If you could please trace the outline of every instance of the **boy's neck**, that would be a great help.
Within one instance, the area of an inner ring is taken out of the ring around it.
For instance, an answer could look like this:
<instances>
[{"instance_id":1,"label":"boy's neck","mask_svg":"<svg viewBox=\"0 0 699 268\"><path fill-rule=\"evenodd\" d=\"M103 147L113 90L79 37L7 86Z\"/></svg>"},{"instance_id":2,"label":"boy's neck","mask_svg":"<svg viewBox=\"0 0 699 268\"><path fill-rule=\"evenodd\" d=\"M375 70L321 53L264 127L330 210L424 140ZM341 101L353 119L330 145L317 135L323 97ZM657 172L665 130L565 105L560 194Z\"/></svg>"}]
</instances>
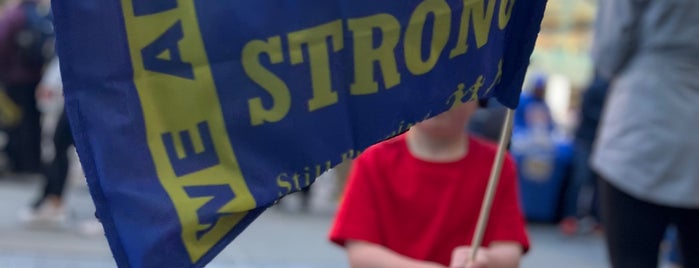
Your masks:
<instances>
[{"instance_id":1,"label":"boy's neck","mask_svg":"<svg viewBox=\"0 0 699 268\"><path fill-rule=\"evenodd\" d=\"M468 137L467 133L460 133L460 135L454 135L447 137L436 138L422 132L417 128L412 128L407 132L406 140L410 153L416 158L432 162L452 162L462 159L468 152Z\"/></svg>"}]
</instances>

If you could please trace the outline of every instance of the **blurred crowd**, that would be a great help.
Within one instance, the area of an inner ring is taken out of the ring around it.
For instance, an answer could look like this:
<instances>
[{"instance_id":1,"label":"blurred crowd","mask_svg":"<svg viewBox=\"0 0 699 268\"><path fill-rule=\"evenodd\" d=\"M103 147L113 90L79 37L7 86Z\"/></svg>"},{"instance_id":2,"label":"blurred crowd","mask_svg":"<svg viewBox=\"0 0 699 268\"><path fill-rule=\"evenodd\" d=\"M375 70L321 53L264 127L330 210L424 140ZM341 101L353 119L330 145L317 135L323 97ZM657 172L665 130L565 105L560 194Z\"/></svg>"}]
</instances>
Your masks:
<instances>
[{"instance_id":1,"label":"blurred crowd","mask_svg":"<svg viewBox=\"0 0 699 268\"><path fill-rule=\"evenodd\" d=\"M18 211L18 219L27 226L51 224L65 224L68 220L68 212L64 205L63 195L67 184L71 165L76 165L75 161L72 136L67 118L63 111L62 86L58 60L54 50L55 39L52 22L52 15L49 1L18 0L4 3L0 17L0 104L0 145L0 173L7 177L28 179L39 176L42 182L34 200ZM101 225L95 220L79 223L88 232L101 233Z\"/></svg>"}]
</instances>

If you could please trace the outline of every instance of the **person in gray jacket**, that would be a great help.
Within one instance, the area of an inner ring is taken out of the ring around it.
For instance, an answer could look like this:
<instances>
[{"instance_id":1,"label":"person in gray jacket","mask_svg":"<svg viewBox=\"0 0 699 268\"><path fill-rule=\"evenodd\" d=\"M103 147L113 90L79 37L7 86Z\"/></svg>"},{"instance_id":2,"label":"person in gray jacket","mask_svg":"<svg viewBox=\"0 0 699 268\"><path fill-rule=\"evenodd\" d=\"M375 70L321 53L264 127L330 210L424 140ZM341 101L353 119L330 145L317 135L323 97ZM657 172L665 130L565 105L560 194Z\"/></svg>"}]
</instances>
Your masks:
<instances>
[{"instance_id":1,"label":"person in gray jacket","mask_svg":"<svg viewBox=\"0 0 699 268\"><path fill-rule=\"evenodd\" d=\"M602 218L607 234L607 244L613 267L657 267L660 242L669 223L677 225L681 251L686 267L699 267L699 1L693 0L600 0L593 51L594 66L612 82L591 164L601 176L600 191Z\"/></svg>"}]
</instances>

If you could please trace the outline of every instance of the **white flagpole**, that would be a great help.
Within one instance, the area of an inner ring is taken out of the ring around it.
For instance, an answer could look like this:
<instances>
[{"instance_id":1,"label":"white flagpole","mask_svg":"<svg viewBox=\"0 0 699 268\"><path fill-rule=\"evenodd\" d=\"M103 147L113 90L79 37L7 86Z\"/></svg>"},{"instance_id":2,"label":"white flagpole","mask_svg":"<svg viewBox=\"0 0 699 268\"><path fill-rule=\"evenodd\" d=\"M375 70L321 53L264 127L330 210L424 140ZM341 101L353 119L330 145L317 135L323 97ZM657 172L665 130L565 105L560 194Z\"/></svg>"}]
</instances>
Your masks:
<instances>
[{"instance_id":1,"label":"white flagpole","mask_svg":"<svg viewBox=\"0 0 699 268\"><path fill-rule=\"evenodd\" d=\"M502 131L500 137L497 153L495 157L488 184L485 197L482 204L477 225L476 228L471 245L472 249L470 259L473 260L476 258L478 249L481 245L486 227L489 217L493 199L494 197L501 172L506 150L511 137L513 125L514 109L508 109Z\"/></svg>"}]
</instances>

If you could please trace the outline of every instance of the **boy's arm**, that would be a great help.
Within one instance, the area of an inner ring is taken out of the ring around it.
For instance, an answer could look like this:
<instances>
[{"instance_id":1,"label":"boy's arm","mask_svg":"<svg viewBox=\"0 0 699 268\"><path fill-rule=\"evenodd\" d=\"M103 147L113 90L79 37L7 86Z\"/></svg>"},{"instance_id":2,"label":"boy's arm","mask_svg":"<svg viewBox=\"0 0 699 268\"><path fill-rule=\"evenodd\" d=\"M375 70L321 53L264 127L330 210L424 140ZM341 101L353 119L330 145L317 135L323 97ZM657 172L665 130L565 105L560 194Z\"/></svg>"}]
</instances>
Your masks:
<instances>
[{"instance_id":1,"label":"boy's arm","mask_svg":"<svg viewBox=\"0 0 699 268\"><path fill-rule=\"evenodd\" d=\"M401 255L382 246L367 242L355 240L347 241L346 249L351 267L358 268L391 268L395 267L416 268L447 268L439 264L412 259Z\"/></svg>"},{"instance_id":2,"label":"boy's arm","mask_svg":"<svg viewBox=\"0 0 699 268\"><path fill-rule=\"evenodd\" d=\"M470 260L471 254L471 246L463 246L455 249L452 255L451 267L468 268L518 268L520 261L523 254L523 250L522 246L515 242L492 242L490 247L484 248L486 247L479 248L476 260Z\"/></svg>"},{"instance_id":3,"label":"boy's arm","mask_svg":"<svg viewBox=\"0 0 699 268\"><path fill-rule=\"evenodd\" d=\"M488 267L495 268L514 268L519 267L520 260L523 254L523 250L521 245L515 242L493 242L490 246L488 252L488 257L490 262Z\"/></svg>"}]
</instances>

